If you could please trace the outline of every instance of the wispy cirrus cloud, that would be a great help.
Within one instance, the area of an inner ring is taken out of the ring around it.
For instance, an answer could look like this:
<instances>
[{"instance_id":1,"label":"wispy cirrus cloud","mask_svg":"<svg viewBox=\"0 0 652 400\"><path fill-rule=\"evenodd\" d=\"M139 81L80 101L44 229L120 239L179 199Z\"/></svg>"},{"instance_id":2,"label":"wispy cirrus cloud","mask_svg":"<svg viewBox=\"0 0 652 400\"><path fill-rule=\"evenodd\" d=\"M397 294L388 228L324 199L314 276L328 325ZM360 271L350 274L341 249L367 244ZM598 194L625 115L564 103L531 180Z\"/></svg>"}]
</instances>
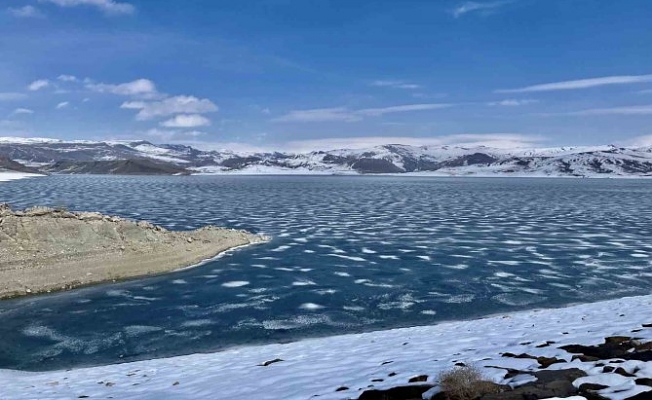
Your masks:
<instances>
[{"instance_id":1,"label":"wispy cirrus cloud","mask_svg":"<svg viewBox=\"0 0 652 400\"><path fill-rule=\"evenodd\" d=\"M28 97L27 95L23 93L9 92L0 92L0 102L9 101L15 101L22 100Z\"/></svg>"},{"instance_id":2,"label":"wispy cirrus cloud","mask_svg":"<svg viewBox=\"0 0 652 400\"><path fill-rule=\"evenodd\" d=\"M17 18L40 18L44 16L37 8L31 5L26 5L21 7L9 7L7 10L11 15Z\"/></svg>"},{"instance_id":3,"label":"wispy cirrus cloud","mask_svg":"<svg viewBox=\"0 0 652 400\"><path fill-rule=\"evenodd\" d=\"M361 118L343 107L338 107L336 108L327 108L303 110L294 110L280 117L272 119L273 122L326 122L331 121L352 122L359 121Z\"/></svg>"},{"instance_id":4,"label":"wispy cirrus cloud","mask_svg":"<svg viewBox=\"0 0 652 400\"><path fill-rule=\"evenodd\" d=\"M494 102L488 102L487 105L492 106L497 106L514 107L521 106L538 103L540 101L533 99L507 99L503 100Z\"/></svg>"},{"instance_id":5,"label":"wispy cirrus cloud","mask_svg":"<svg viewBox=\"0 0 652 400\"><path fill-rule=\"evenodd\" d=\"M354 122L362 120L365 117L378 117L387 114L421 111L432 110L452 107L454 104L434 103L428 104L414 104L376 108L371 108L355 110L351 110L345 107L299 110L295 110L272 120L274 122L326 122L330 121L335 122Z\"/></svg>"},{"instance_id":6,"label":"wispy cirrus cloud","mask_svg":"<svg viewBox=\"0 0 652 400\"><path fill-rule=\"evenodd\" d=\"M67 101L66 101L58 103L55 107L57 109L63 109L69 107L70 103Z\"/></svg>"},{"instance_id":7,"label":"wispy cirrus cloud","mask_svg":"<svg viewBox=\"0 0 652 400\"><path fill-rule=\"evenodd\" d=\"M461 4L457 7L451 11L452 15L457 18L470 13L482 13L486 14L494 12L499 8L505 6L513 1L504 1L484 2L468 1Z\"/></svg>"},{"instance_id":8,"label":"wispy cirrus cloud","mask_svg":"<svg viewBox=\"0 0 652 400\"><path fill-rule=\"evenodd\" d=\"M120 2L113 0L39 0L40 3L49 3L68 8L80 6L91 6L96 8L108 15L129 15L135 13L135 6L129 3Z\"/></svg>"},{"instance_id":9,"label":"wispy cirrus cloud","mask_svg":"<svg viewBox=\"0 0 652 400\"><path fill-rule=\"evenodd\" d=\"M620 107L602 108L590 109L566 113L561 115L582 116L588 116L611 115L652 115L652 105L640 105L638 106L630 106Z\"/></svg>"},{"instance_id":10,"label":"wispy cirrus cloud","mask_svg":"<svg viewBox=\"0 0 652 400\"><path fill-rule=\"evenodd\" d=\"M30 109L24 108L16 108L12 113L13 115L24 114L34 114L34 111Z\"/></svg>"},{"instance_id":11,"label":"wispy cirrus cloud","mask_svg":"<svg viewBox=\"0 0 652 400\"><path fill-rule=\"evenodd\" d=\"M377 80L373 82L372 81L371 86L380 87L384 87L397 89L401 89L414 90L422 88L422 86L418 84L413 83L400 80Z\"/></svg>"},{"instance_id":12,"label":"wispy cirrus cloud","mask_svg":"<svg viewBox=\"0 0 652 400\"><path fill-rule=\"evenodd\" d=\"M513 89L503 89L494 91L497 93L517 93L538 92L585 89L609 85L614 85L631 84L652 82L652 75L629 75L627 76L613 76L576 80L556 82L536 85Z\"/></svg>"}]
</instances>

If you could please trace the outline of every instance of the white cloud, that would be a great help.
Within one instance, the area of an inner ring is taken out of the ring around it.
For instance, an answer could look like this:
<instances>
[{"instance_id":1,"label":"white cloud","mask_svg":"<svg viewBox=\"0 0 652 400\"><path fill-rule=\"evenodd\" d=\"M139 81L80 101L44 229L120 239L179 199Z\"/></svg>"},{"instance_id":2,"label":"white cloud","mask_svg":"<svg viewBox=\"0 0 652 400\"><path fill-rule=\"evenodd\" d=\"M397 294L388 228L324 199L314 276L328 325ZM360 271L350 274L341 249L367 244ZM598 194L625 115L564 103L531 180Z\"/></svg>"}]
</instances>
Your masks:
<instances>
[{"instance_id":1,"label":"white cloud","mask_svg":"<svg viewBox=\"0 0 652 400\"><path fill-rule=\"evenodd\" d=\"M163 117L176 114L201 114L217 112L220 108L208 99L200 99L193 96L175 96L159 101L136 101L126 102L121 105L121 108L139 110L136 119L141 120L147 120L159 117Z\"/></svg>"},{"instance_id":2,"label":"white cloud","mask_svg":"<svg viewBox=\"0 0 652 400\"><path fill-rule=\"evenodd\" d=\"M90 6L96 7L105 13L110 15L131 14L135 13L135 8L132 4L120 2L113 0L38 0L42 3L51 3L63 7Z\"/></svg>"},{"instance_id":3,"label":"white cloud","mask_svg":"<svg viewBox=\"0 0 652 400\"><path fill-rule=\"evenodd\" d=\"M481 12L486 13L494 11L498 8L504 6L512 1L506 1L486 2L484 3L472 1L469 1L462 4L453 10L452 11L453 17L458 18L468 13Z\"/></svg>"},{"instance_id":4,"label":"white cloud","mask_svg":"<svg viewBox=\"0 0 652 400\"><path fill-rule=\"evenodd\" d=\"M76 77L71 75L67 75L64 74L60 75L59 75L57 79L60 81L65 82L77 82L80 80Z\"/></svg>"},{"instance_id":5,"label":"white cloud","mask_svg":"<svg viewBox=\"0 0 652 400\"><path fill-rule=\"evenodd\" d=\"M147 97L156 95L157 91L155 84L151 81L147 79L139 79L135 81L119 84L94 83L89 80L86 84L86 88L93 91L101 93L108 93L126 96L142 96Z\"/></svg>"},{"instance_id":6,"label":"white cloud","mask_svg":"<svg viewBox=\"0 0 652 400\"><path fill-rule=\"evenodd\" d=\"M579 111L562 114L564 115L585 116L612 115L652 115L652 105L643 105L641 106L634 106L620 107L606 108L590 109Z\"/></svg>"},{"instance_id":7,"label":"white cloud","mask_svg":"<svg viewBox=\"0 0 652 400\"><path fill-rule=\"evenodd\" d=\"M161 126L169 128L192 128L197 127L208 126L212 123L209 119L197 114L182 114L176 116L173 118L160 123Z\"/></svg>"},{"instance_id":8,"label":"white cloud","mask_svg":"<svg viewBox=\"0 0 652 400\"><path fill-rule=\"evenodd\" d=\"M274 122L324 122L329 121L352 122L359 121L364 117L378 117L386 114L406 112L431 110L451 107L453 104L442 104L437 103L433 104L415 104L377 108L372 108L356 110L350 110L344 107L303 110L296 110L278 118L273 119Z\"/></svg>"},{"instance_id":9,"label":"white cloud","mask_svg":"<svg viewBox=\"0 0 652 400\"><path fill-rule=\"evenodd\" d=\"M29 5L25 5L25 6L14 8L11 7L6 10L15 17L20 18L36 18L43 17L43 15L36 7Z\"/></svg>"},{"instance_id":10,"label":"white cloud","mask_svg":"<svg viewBox=\"0 0 652 400\"><path fill-rule=\"evenodd\" d=\"M65 101L57 104L55 108L57 109L61 109L66 108L71 104L67 101Z\"/></svg>"},{"instance_id":11,"label":"white cloud","mask_svg":"<svg viewBox=\"0 0 652 400\"><path fill-rule=\"evenodd\" d=\"M27 95L23 93L6 92L2 93L0 91L0 101L12 101L21 100L27 98Z\"/></svg>"},{"instance_id":12,"label":"white cloud","mask_svg":"<svg viewBox=\"0 0 652 400\"><path fill-rule=\"evenodd\" d=\"M17 108L11 113L14 114L33 114L34 112L33 110L25 108Z\"/></svg>"},{"instance_id":13,"label":"white cloud","mask_svg":"<svg viewBox=\"0 0 652 400\"><path fill-rule=\"evenodd\" d=\"M608 85L630 84L652 82L652 75L633 75L631 76L614 76L558 82L536 85L515 89L497 90L496 93L515 93L538 92L568 90L584 89Z\"/></svg>"},{"instance_id":14,"label":"white cloud","mask_svg":"<svg viewBox=\"0 0 652 400\"><path fill-rule=\"evenodd\" d=\"M371 86L382 87L386 87L400 89L410 89L410 90L423 88L421 87L423 86L416 84L399 80L379 80L372 82Z\"/></svg>"},{"instance_id":15,"label":"white cloud","mask_svg":"<svg viewBox=\"0 0 652 400\"><path fill-rule=\"evenodd\" d=\"M28 90L33 91L37 91L47 87L51 85L50 84L49 80L43 79L39 80L37 80L28 85Z\"/></svg>"},{"instance_id":16,"label":"white cloud","mask_svg":"<svg viewBox=\"0 0 652 400\"><path fill-rule=\"evenodd\" d=\"M530 99L506 99L504 100L495 102L491 102L487 103L487 105L492 106L504 106L511 107L527 105L531 104L538 103L538 100Z\"/></svg>"},{"instance_id":17,"label":"white cloud","mask_svg":"<svg viewBox=\"0 0 652 400\"><path fill-rule=\"evenodd\" d=\"M433 137L393 137L377 136L363 137L329 138L312 140L292 141L285 144L281 150L300 152L349 148L355 149L371 147L388 144L398 144L418 146L445 146L443 145L473 147L484 146L496 148L522 148L535 147L544 140L541 136L510 133L493 133L489 134L461 134Z\"/></svg>"},{"instance_id":18,"label":"white cloud","mask_svg":"<svg viewBox=\"0 0 652 400\"><path fill-rule=\"evenodd\" d=\"M342 107L336 108L325 108L321 109L299 110L292 111L285 115L274 119L271 121L278 122L320 122L335 121L352 122L361 120L361 118L353 113Z\"/></svg>"}]
</instances>

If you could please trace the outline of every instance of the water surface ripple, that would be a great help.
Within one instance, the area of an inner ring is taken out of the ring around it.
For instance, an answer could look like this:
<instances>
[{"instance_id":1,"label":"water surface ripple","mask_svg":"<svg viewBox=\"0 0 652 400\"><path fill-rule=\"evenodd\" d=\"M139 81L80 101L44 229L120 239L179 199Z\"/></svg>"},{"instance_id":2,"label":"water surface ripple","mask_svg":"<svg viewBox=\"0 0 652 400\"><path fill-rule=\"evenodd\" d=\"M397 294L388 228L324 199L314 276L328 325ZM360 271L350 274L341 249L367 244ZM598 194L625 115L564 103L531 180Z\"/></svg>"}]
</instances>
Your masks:
<instances>
[{"instance_id":1,"label":"water surface ripple","mask_svg":"<svg viewBox=\"0 0 652 400\"><path fill-rule=\"evenodd\" d=\"M270 243L238 251L195 269L135 281L102 285L65 293L0 302L0 368L38 370L103 364L206 351L247 344L290 341L304 337L427 324L525 308L546 307L648 293L652 279L652 182L634 180L476 179L381 177L134 177L56 176L0 184L0 199L19 207L38 205L64 206L77 210L89 210L152 221L171 229L193 229L211 223L273 235Z\"/></svg>"}]
</instances>

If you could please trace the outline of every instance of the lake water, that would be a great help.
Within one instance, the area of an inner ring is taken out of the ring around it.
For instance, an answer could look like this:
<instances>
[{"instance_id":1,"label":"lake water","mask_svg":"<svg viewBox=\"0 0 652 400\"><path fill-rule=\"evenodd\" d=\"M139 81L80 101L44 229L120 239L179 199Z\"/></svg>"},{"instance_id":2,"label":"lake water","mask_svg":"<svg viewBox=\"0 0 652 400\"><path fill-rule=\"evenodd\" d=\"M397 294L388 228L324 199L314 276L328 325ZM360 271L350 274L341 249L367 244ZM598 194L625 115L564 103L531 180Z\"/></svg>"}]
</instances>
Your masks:
<instances>
[{"instance_id":1,"label":"lake water","mask_svg":"<svg viewBox=\"0 0 652 400\"><path fill-rule=\"evenodd\" d=\"M0 184L0 199L18 208L35 205L62 206L148 220L171 229L194 229L210 223L272 235L272 242L236 251L200 267L163 276L116 284L101 285L70 292L0 302L0 368L39 370L104 364L207 351L249 344L292 341L302 338L436 323L443 320L463 319L527 308L546 307L650 293L652 275L652 181L625 180L421 178L405 177L248 177L244 176L140 177L56 176Z\"/></svg>"}]
</instances>

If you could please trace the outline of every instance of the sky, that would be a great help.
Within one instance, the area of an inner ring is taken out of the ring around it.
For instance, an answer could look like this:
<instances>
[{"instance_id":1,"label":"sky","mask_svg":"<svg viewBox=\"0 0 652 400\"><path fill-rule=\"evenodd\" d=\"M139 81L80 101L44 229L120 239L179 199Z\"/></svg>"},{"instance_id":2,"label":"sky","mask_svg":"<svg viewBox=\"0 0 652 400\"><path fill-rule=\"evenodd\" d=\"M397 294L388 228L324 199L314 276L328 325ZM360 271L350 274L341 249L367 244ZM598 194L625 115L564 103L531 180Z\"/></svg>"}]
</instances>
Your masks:
<instances>
[{"instance_id":1,"label":"sky","mask_svg":"<svg viewBox=\"0 0 652 400\"><path fill-rule=\"evenodd\" d=\"M502 147L544 147L613 144L627 146L652 145L652 1L646 0L260 0L4 0L0 1L0 136L38 137L97 140L144 139L156 143L183 143L205 148L302 151L396 143L419 145L463 144Z\"/></svg>"}]
</instances>

